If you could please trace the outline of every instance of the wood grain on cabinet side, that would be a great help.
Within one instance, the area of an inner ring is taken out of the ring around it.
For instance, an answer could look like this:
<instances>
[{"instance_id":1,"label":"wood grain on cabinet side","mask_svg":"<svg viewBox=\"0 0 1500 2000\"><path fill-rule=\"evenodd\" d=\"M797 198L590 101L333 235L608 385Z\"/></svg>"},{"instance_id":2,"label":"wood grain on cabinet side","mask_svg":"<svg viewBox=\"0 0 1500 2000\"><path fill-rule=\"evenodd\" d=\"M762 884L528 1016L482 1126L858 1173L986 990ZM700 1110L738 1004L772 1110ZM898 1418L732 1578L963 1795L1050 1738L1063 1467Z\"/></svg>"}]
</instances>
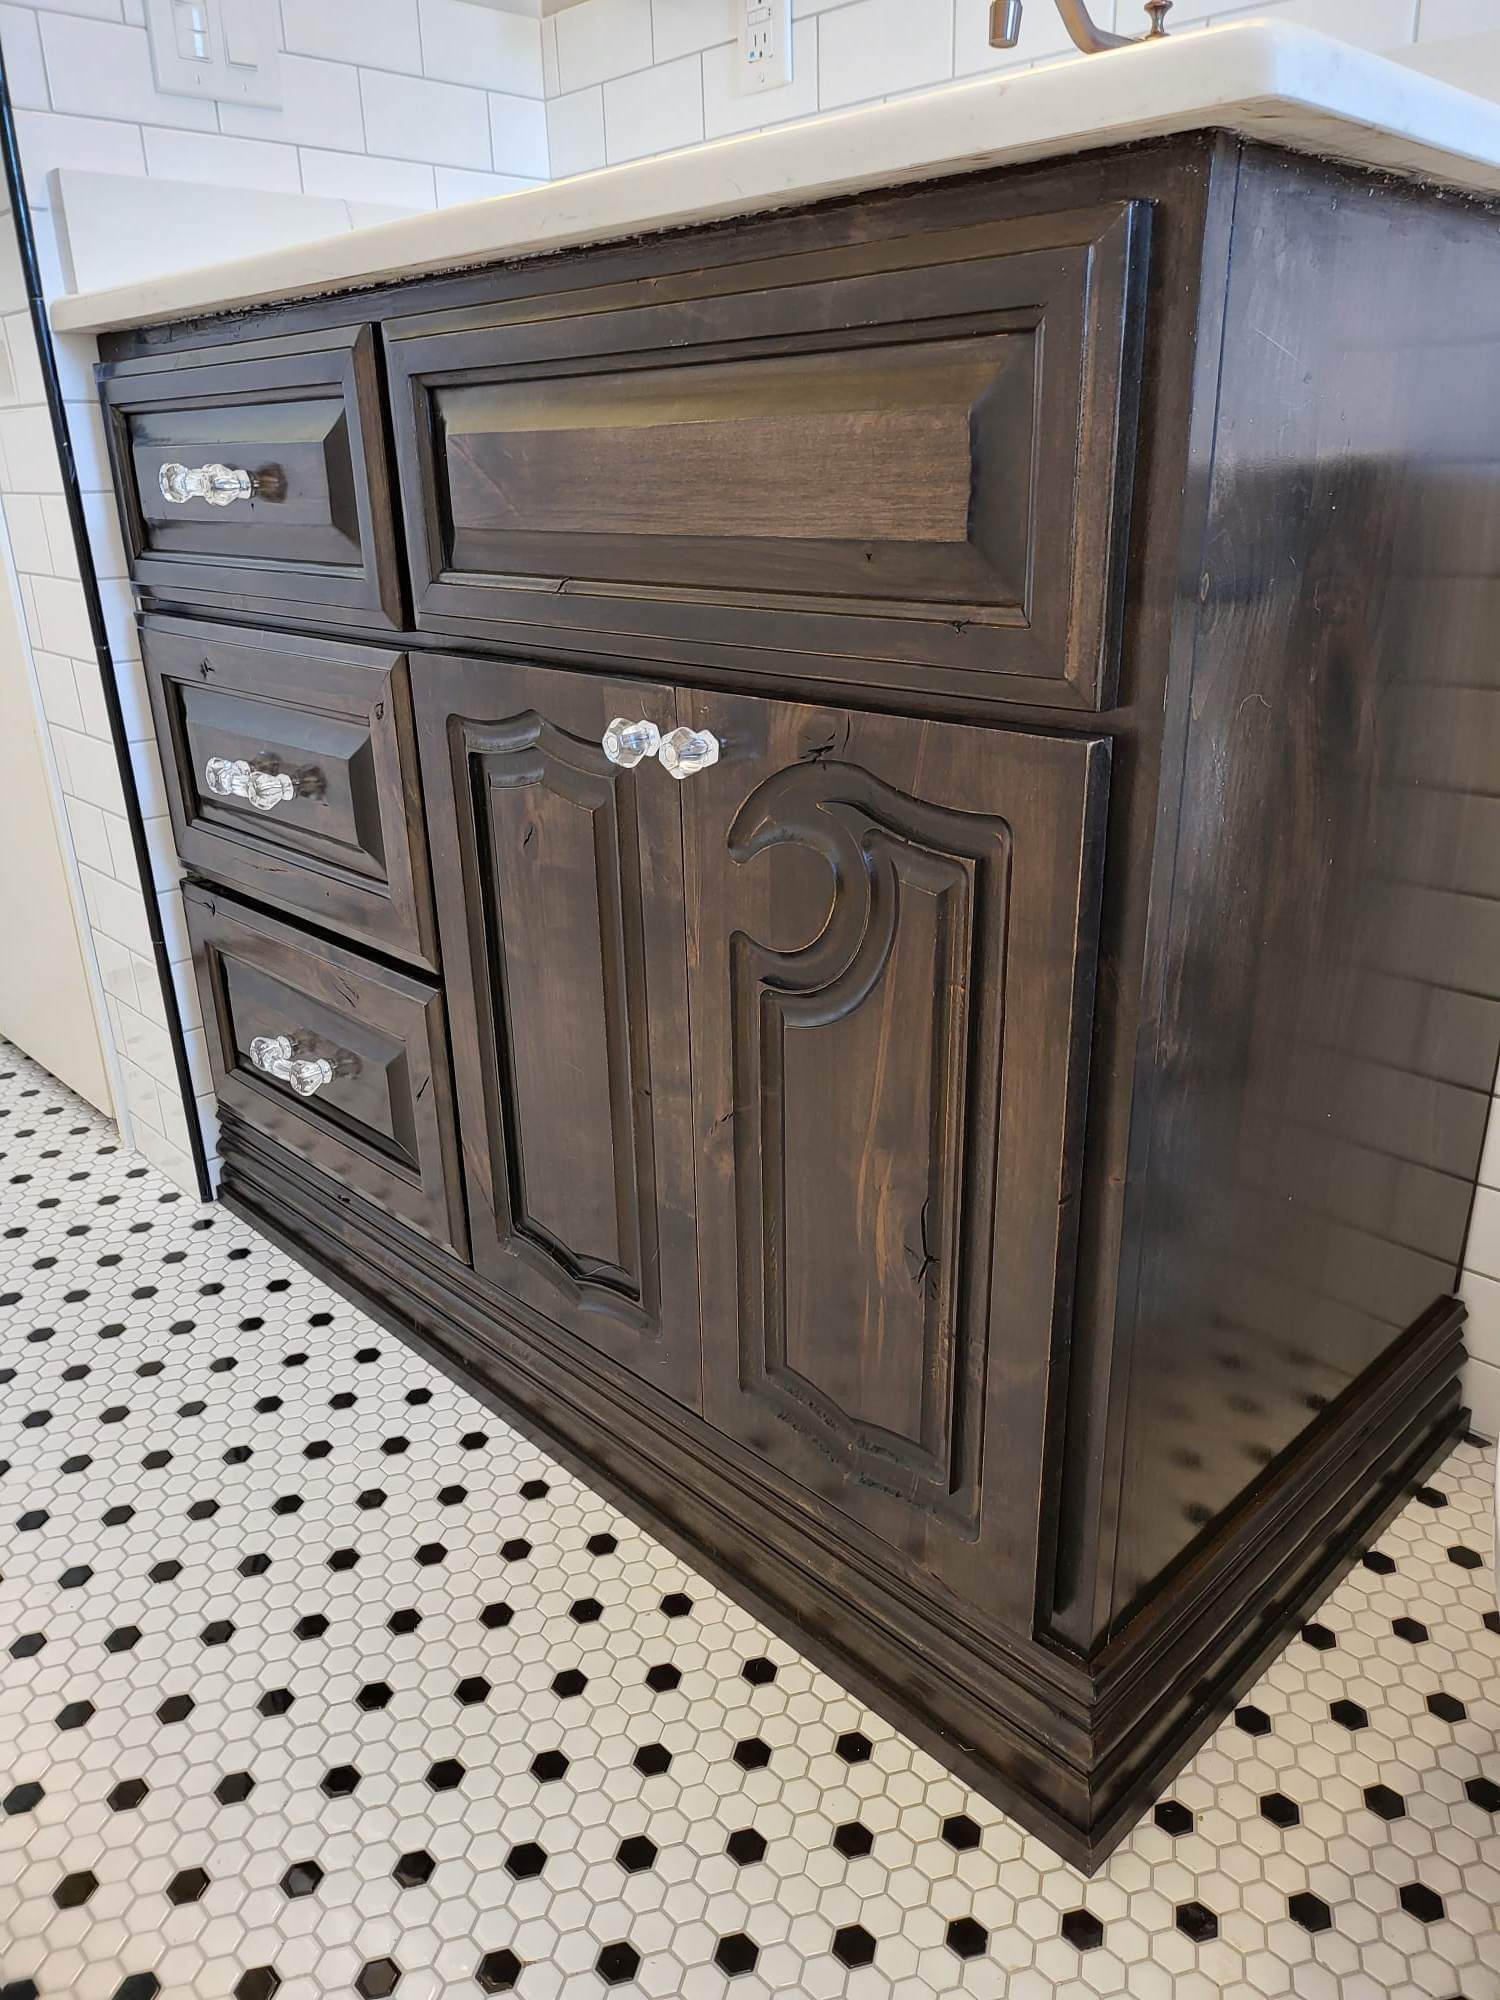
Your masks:
<instances>
[{"instance_id":1,"label":"wood grain on cabinet side","mask_svg":"<svg viewBox=\"0 0 1500 2000\"><path fill-rule=\"evenodd\" d=\"M1117 1406L1122 1463L1107 1621L1143 1632L1179 1614L1195 1546L1234 1514L1250 1529L1258 1490L1326 1410L1454 1287L1500 1041L1500 849L1492 840L1500 745L1500 681L1493 638L1500 597L1493 524L1500 516L1500 279L1490 255L1496 210L1256 148L1247 150L1235 223L1210 524L1205 553L1143 1219L1128 1398Z\"/></svg>"}]
</instances>

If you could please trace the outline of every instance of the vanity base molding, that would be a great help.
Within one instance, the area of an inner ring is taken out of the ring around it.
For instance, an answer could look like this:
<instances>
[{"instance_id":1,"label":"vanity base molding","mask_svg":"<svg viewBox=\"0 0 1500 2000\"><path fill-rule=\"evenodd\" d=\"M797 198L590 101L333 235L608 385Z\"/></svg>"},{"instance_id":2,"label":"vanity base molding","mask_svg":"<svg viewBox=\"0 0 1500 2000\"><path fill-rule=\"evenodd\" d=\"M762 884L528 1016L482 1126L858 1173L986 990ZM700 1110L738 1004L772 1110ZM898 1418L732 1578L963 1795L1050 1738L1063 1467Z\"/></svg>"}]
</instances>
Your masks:
<instances>
[{"instance_id":1,"label":"vanity base molding","mask_svg":"<svg viewBox=\"0 0 1500 2000\"><path fill-rule=\"evenodd\" d=\"M295 1177L229 1113L225 1118L223 1204L484 1401L717 1583L972 1787L1084 1872L1093 1872L1341 1574L1357 1560L1465 1427L1460 1391L1462 1303L1442 1298L1351 1386L1125 1628L1090 1661L1039 1644L1022 1648L977 1631L956 1602L947 1619L835 1543L733 1444L661 1397L648 1400L599 1362L587 1365L544 1319L498 1301L463 1271L381 1220L331 1183Z\"/></svg>"}]
</instances>

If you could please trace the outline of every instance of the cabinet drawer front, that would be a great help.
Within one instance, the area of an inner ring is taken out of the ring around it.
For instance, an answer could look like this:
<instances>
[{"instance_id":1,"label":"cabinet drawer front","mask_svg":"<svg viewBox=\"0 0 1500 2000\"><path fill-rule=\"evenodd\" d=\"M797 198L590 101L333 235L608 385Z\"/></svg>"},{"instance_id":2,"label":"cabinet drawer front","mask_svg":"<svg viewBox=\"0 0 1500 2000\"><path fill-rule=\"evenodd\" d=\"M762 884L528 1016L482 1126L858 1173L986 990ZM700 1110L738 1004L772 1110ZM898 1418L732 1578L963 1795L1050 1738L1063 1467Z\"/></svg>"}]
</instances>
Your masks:
<instances>
[{"instance_id":1,"label":"cabinet drawer front","mask_svg":"<svg viewBox=\"0 0 1500 2000\"><path fill-rule=\"evenodd\" d=\"M499 1289L520 1299L623 1368L695 1408L699 1402L699 1338L683 914L683 854L678 789L650 757L635 770L610 763L600 741L613 717L643 718L667 732L675 717L671 689L517 665L425 657L414 660L415 695L460 1097L475 1268Z\"/></svg>"},{"instance_id":2,"label":"cabinet drawer front","mask_svg":"<svg viewBox=\"0 0 1500 2000\"><path fill-rule=\"evenodd\" d=\"M467 1256L467 1238L458 1171L444 1012L440 992L431 982L391 970L337 945L324 943L213 891L191 886L184 893L213 1072L220 1102L254 1129L337 1180L342 1187L447 1249Z\"/></svg>"},{"instance_id":3,"label":"cabinet drawer front","mask_svg":"<svg viewBox=\"0 0 1500 2000\"><path fill-rule=\"evenodd\" d=\"M1066 1332L1108 757L1107 742L958 727L712 694L683 696L690 724L721 739L721 760L684 783L689 859L690 963L707 1415L806 1491L809 1506L917 1582L943 1585L1022 1634L1031 1631L1039 1553L1049 1394Z\"/></svg>"},{"instance_id":4,"label":"cabinet drawer front","mask_svg":"<svg viewBox=\"0 0 1500 2000\"><path fill-rule=\"evenodd\" d=\"M554 645L569 639L756 671L758 651L776 671L998 699L1090 707L1108 698L1127 490L1145 211L1131 203L1083 213L941 231L589 291L527 297L476 312L400 322L386 328L418 624L465 631L496 624Z\"/></svg>"},{"instance_id":5,"label":"cabinet drawer front","mask_svg":"<svg viewBox=\"0 0 1500 2000\"><path fill-rule=\"evenodd\" d=\"M144 653L178 850L188 865L357 939L432 968L436 959L405 654L154 617L144 625Z\"/></svg>"},{"instance_id":6,"label":"cabinet drawer front","mask_svg":"<svg viewBox=\"0 0 1500 2000\"><path fill-rule=\"evenodd\" d=\"M322 607L378 625L398 626L401 612L373 333L364 326L288 343L258 342L241 354L228 347L101 367L99 376L127 550L135 582L158 596L267 607ZM214 466L245 477L249 489L213 499L191 483Z\"/></svg>"}]
</instances>

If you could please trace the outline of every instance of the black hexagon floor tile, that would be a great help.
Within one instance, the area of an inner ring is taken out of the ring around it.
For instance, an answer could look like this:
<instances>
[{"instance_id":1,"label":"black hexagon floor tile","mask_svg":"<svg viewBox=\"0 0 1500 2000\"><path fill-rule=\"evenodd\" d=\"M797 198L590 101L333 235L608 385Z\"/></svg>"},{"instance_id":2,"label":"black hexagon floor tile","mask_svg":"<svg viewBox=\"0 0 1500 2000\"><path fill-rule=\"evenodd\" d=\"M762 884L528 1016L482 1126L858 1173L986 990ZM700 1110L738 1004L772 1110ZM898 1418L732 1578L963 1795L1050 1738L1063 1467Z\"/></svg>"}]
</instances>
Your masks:
<instances>
[{"instance_id":1,"label":"black hexagon floor tile","mask_svg":"<svg viewBox=\"0 0 1500 2000\"><path fill-rule=\"evenodd\" d=\"M670 2000L954 2000L963 1995L1151 2000L1500 1999L1492 1936L1500 1893L1500 1619L1495 1619L1489 1453L1461 1445L1301 1629L1095 1878L1085 1882L572 1476L220 1209L200 1209L115 1147L110 1127L0 1043L0 1568L0 2000L478 2000L583 2000L613 1992Z\"/></svg>"}]
</instances>

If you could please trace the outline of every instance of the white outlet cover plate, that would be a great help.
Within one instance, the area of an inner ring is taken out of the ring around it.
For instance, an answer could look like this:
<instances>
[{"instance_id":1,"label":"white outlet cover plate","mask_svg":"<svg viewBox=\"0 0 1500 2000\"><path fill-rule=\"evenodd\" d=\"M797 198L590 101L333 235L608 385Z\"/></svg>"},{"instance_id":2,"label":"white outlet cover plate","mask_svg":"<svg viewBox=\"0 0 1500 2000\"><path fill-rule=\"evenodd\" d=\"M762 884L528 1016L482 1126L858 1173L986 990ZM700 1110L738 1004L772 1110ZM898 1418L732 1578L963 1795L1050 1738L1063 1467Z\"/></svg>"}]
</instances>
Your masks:
<instances>
[{"instance_id":1,"label":"white outlet cover plate","mask_svg":"<svg viewBox=\"0 0 1500 2000\"><path fill-rule=\"evenodd\" d=\"M740 95L756 95L788 85L792 76L792 39L791 0L735 0L738 32L738 83Z\"/></svg>"},{"instance_id":2,"label":"white outlet cover plate","mask_svg":"<svg viewBox=\"0 0 1500 2000\"><path fill-rule=\"evenodd\" d=\"M179 31L188 0L146 0L147 25L157 88L165 94L196 96L233 104L280 108L283 102L280 61L280 27L277 0L196 0L196 10L203 16L208 46L208 59L196 59L182 52L185 38Z\"/></svg>"}]
</instances>

